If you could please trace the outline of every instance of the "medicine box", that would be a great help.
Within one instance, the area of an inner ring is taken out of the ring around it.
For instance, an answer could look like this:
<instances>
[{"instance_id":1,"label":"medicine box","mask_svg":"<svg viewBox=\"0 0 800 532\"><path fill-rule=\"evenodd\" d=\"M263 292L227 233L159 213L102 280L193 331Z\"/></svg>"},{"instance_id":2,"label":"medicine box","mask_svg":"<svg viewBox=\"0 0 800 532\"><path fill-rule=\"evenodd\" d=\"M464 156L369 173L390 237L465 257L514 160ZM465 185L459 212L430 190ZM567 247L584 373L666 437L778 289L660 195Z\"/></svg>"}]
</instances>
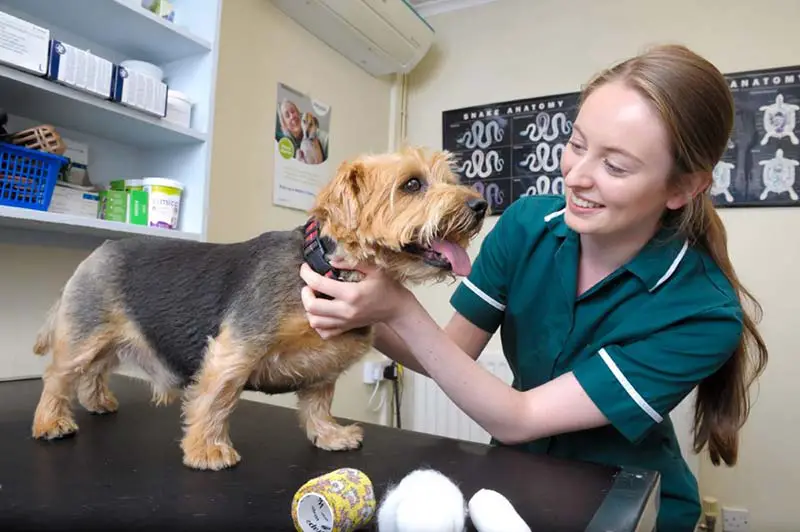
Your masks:
<instances>
[{"instance_id":1,"label":"medicine box","mask_svg":"<svg viewBox=\"0 0 800 532\"><path fill-rule=\"evenodd\" d=\"M4 12L0 11L0 62L8 65L34 74L43 76L47 74L48 62L48 53L50 38L50 30L31 23Z\"/></svg>"},{"instance_id":2,"label":"medicine box","mask_svg":"<svg viewBox=\"0 0 800 532\"><path fill-rule=\"evenodd\" d=\"M98 206L98 195L96 192L83 188L58 185L54 189L53 195L48 210L49 212L65 214L92 218L96 217Z\"/></svg>"},{"instance_id":3,"label":"medicine box","mask_svg":"<svg viewBox=\"0 0 800 532\"><path fill-rule=\"evenodd\" d=\"M113 63L88 51L80 49L62 41L53 39L50 43L50 51L47 77L63 85L69 86L106 99L110 98L114 71Z\"/></svg>"},{"instance_id":4,"label":"medicine box","mask_svg":"<svg viewBox=\"0 0 800 532\"><path fill-rule=\"evenodd\" d=\"M114 78L111 99L121 104L161 118L166 117L168 86L158 79L119 65L114 65Z\"/></svg>"},{"instance_id":5,"label":"medicine box","mask_svg":"<svg viewBox=\"0 0 800 532\"><path fill-rule=\"evenodd\" d=\"M126 222L127 216L127 193L123 190L111 190L105 189L98 192L99 199L97 207L97 218L110 221Z\"/></svg>"},{"instance_id":6,"label":"medicine box","mask_svg":"<svg viewBox=\"0 0 800 532\"><path fill-rule=\"evenodd\" d=\"M62 175L65 181L77 185L91 185L88 175L88 153L89 147L87 143L77 141L62 136L62 140L66 145L66 150L62 155L70 160L66 170Z\"/></svg>"}]
</instances>

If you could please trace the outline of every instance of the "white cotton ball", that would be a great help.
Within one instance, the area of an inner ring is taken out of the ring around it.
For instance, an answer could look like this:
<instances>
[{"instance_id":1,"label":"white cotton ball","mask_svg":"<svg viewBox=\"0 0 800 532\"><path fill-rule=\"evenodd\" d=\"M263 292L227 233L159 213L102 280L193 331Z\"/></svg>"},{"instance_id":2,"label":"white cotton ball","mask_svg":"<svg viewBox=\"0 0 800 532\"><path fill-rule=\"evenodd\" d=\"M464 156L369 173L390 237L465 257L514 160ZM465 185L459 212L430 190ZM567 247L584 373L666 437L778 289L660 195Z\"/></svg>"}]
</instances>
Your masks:
<instances>
[{"instance_id":1,"label":"white cotton ball","mask_svg":"<svg viewBox=\"0 0 800 532\"><path fill-rule=\"evenodd\" d=\"M470 499L468 507L470 520L478 532L531 532L531 530L514 508L510 501L498 492L487 489L481 489Z\"/></svg>"},{"instance_id":2,"label":"white cotton ball","mask_svg":"<svg viewBox=\"0 0 800 532\"><path fill-rule=\"evenodd\" d=\"M378 530L381 532L461 532L465 531L466 511L465 499L461 491L449 478L435 470L422 469L411 472L395 486L388 491L377 512Z\"/></svg>"}]
</instances>

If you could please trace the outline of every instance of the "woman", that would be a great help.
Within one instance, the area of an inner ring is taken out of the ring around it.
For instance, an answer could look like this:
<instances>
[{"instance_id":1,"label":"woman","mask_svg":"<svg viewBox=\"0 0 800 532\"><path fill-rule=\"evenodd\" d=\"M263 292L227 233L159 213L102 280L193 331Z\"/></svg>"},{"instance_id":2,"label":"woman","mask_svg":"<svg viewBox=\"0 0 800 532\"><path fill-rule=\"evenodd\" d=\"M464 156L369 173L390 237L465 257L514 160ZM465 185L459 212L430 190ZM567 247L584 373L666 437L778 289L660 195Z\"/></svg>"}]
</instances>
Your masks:
<instances>
[{"instance_id":1,"label":"woman","mask_svg":"<svg viewBox=\"0 0 800 532\"><path fill-rule=\"evenodd\" d=\"M658 530L693 530L701 512L697 484L681 455L669 412L698 384L694 433L695 451L707 446L713 463L736 463L739 431L748 414L747 388L766 363L768 353L751 317L743 309L743 298L752 298L738 280L728 257L725 230L706 192L711 183L713 168L724 152L733 124L733 101L722 74L708 62L681 46L662 46L613 67L593 79L586 88L572 134L561 161L566 188L565 197L521 197L504 212L483 243L471 273L457 288L451 300L456 312L442 331L409 291L384 277L368 265L357 265L367 276L362 282L348 284L320 277L304 266L300 272L307 285L302 295L310 324L325 338L363 325L376 323L376 348L411 369L432 377L459 407L493 436L495 442L560 457L659 470L663 478ZM515 379L511 388L474 362L498 327ZM331 295L334 300L315 299L313 290ZM747 367L754 346L754 368Z\"/></svg>"}]
</instances>

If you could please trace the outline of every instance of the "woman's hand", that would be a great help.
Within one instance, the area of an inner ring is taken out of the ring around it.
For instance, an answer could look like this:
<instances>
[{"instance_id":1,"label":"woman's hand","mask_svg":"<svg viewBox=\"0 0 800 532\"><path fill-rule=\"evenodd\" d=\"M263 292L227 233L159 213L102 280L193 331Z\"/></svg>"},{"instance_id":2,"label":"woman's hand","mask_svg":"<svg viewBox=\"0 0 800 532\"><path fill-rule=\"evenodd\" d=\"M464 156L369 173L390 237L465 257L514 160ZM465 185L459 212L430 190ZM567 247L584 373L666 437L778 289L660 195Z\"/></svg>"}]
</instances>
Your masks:
<instances>
[{"instance_id":1,"label":"woman's hand","mask_svg":"<svg viewBox=\"0 0 800 532\"><path fill-rule=\"evenodd\" d=\"M332 266L341 269L355 269L365 275L360 282L345 282L327 278L316 273L305 262L301 268L300 274L306 285L300 294L310 325L324 338L329 338L352 329L390 320L415 301L413 294L400 284L384 274L377 268L367 265L357 265L355 268L333 261ZM317 297L314 292L326 294L333 300Z\"/></svg>"}]
</instances>

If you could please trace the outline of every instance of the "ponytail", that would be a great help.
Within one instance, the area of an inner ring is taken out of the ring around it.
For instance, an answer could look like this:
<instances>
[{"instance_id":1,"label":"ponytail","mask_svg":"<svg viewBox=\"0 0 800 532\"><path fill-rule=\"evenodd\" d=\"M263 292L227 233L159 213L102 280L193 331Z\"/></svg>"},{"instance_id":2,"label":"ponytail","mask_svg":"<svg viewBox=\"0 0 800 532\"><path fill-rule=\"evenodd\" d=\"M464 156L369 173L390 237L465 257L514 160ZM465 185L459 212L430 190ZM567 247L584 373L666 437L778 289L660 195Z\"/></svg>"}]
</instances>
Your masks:
<instances>
[{"instance_id":1,"label":"ponytail","mask_svg":"<svg viewBox=\"0 0 800 532\"><path fill-rule=\"evenodd\" d=\"M711 462L718 466L721 460L730 466L736 465L738 455L738 434L749 414L750 404L748 390L751 384L763 371L768 359L767 347L756 326L763 313L760 304L738 279L728 254L726 230L708 194L701 194L688 206L691 212L685 212L683 218L687 223L686 231L695 242L710 255L732 285L744 309L744 327L742 337L733 355L718 371L701 382L698 387L694 409L693 444L694 452L699 453L707 444ZM745 309L745 299L753 306L755 318ZM750 362L754 366L748 373Z\"/></svg>"}]
</instances>

